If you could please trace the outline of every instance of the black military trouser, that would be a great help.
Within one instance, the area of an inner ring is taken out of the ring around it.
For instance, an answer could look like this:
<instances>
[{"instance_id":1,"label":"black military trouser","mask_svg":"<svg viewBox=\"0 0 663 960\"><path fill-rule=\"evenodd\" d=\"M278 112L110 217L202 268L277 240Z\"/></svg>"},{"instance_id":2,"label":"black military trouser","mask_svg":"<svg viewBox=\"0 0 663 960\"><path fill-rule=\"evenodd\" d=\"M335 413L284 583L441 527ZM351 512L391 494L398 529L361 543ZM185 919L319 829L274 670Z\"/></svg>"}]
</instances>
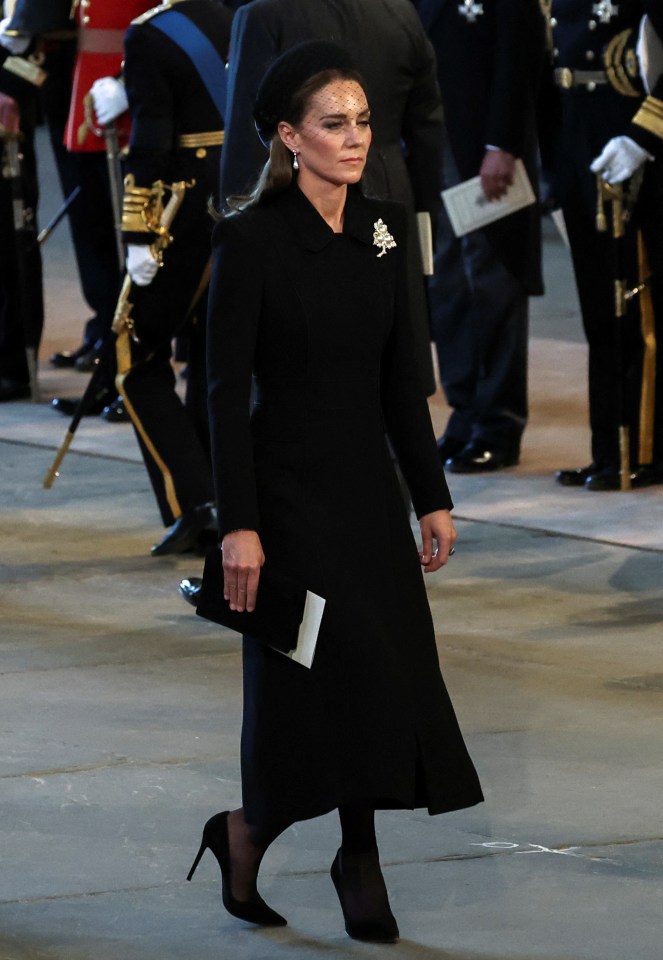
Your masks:
<instances>
[{"instance_id":1,"label":"black military trouser","mask_svg":"<svg viewBox=\"0 0 663 960\"><path fill-rule=\"evenodd\" d=\"M36 229L27 233L21 272L17 260L19 253L15 232L10 181L0 176L0 378L27 384L29 376L25 350L25 324L30 332L29 345L38 349L44 318L41 253L36 243L30 247L30 241L36 240ZM32 129L26 127L21 145L21 183L24 205L36 215L38 200L38 185ZM18 280L22 273L28 281L20 289ZM0 141L0 156L5 146Z\"/></svg>"},{"instance_id":2,"label":"black military trouser","mask_svg":"<svg viewBox=\"0 0 663 960\"><path fill-rule=\"evenodd\" d=\"M92 344L109 333L121 280L107 162L105 152L69 152L64 145L63 138L70 106L72 74L76 55L76 41L64 41L49 50L47 61L48 78L41 90L41 99L48 125L49 136L63 192L66 198L76 187L81 187L81 193L69 209L68 216L83 295L94 314L86 323L83 333L83 340Z\"/></svg>"},{"instance_id":3,"label":"black military trouser","mask_svg":"<svg viewBox=\"0 0 663 960\"><path fill-rule=\"evenodd\" d=\"M523 286L508 270L481 229L460 238L455 237L446 211L442 210L438 219L434 274L429 287L433 333L436 346L441 383L452 412L444 434L460 442L475 440L491 447L518 452L528 416L527 370L528 366L528 296ZM449 149L445 153L445 178L448 186L461 180Z\"/></svg>"}]
</instances>

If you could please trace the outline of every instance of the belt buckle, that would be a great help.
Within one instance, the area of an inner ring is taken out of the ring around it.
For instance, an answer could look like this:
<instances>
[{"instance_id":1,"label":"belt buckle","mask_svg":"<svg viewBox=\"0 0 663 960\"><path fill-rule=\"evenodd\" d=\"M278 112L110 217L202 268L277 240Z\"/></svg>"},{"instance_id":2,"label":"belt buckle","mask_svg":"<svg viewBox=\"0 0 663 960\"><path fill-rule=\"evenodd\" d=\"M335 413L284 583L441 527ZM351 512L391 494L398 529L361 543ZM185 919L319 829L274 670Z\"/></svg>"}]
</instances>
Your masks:
<instances>
[{"instance_id":1,"label":"belt buckle","mask_svg":"<svg viewBox=\"0 0 663 960\"><path fill-rule=\"evenodd\" d=\"M574 77L573 70L567 67L565 67L560 69L559 78L559 84L564 89L571 89L574 85Z\"/></svg>"}]
</instances>

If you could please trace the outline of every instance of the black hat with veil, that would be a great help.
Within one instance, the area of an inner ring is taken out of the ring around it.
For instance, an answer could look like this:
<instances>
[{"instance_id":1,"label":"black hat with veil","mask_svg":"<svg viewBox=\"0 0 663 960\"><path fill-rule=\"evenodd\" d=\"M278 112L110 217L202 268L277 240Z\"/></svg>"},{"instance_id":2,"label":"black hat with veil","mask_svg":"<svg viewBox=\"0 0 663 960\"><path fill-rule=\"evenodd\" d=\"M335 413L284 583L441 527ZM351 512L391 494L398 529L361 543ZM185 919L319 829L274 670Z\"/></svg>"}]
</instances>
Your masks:
<instances>
[{"instance_id":1,"label":"black hat with veil","mask_svg":"<svg viewBox=\"0 0 663 960\"><path fill-rule=\"evenodd\" d=\"M281 54L269 67L259 87L253 112L256 128L261 140L267 147L276 133L279 121L288 119L287 114L294 94L312 77L325 71L339 71L344 74L353 74L359 79L355 62L343 47L333 42L325 40L311 40L298 44Z\"/></svg>"}]
</instances>

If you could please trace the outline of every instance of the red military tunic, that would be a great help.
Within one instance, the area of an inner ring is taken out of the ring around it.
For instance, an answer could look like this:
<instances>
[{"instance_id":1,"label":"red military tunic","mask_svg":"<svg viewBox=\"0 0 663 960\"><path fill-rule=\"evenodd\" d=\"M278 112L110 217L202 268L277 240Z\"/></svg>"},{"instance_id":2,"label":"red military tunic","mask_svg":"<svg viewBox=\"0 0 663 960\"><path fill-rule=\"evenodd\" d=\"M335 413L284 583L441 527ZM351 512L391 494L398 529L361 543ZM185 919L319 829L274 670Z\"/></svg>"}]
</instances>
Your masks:
<instances>
[{"instance_id":1,"label":"red military tunic","mask_svg":"<svg viewBox=\"0 0 663 960\"><path fill-rule=\"evenodd\" d=\"M70 111L65 134L65 145L69 151L94 152L106 150L103 136L96 134L86 121L85 98L94 82L101 77L119 75L124 54L123 44L125 32L132 20L155 5L154 0L75 0L78 29L78 52L74 70ZM128 141L129 119L126 115L117 122L122 146ZM92 119L96 122L93 112Z\"/></svg>"}]
</instances>

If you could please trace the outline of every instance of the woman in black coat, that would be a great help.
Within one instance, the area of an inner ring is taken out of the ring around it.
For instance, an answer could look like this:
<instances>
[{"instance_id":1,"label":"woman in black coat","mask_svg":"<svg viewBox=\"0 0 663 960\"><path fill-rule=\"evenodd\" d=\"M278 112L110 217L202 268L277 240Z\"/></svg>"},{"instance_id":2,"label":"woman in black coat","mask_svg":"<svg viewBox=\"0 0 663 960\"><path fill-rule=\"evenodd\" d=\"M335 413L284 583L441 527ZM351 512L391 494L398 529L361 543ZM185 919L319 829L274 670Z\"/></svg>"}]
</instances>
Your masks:
<instances>
[{"instance_id":1,"label":"woman in black coat","mask_svg":"<svg viewBox=\"0 0 663 960\"><path fill-rule=\"evenodd\" d=\"M477 777L467 753L439 669L432 620L421 575L447 563L456 535L450 515L451 504L412 350L406 287L405 211L398 203L365 199L359 186L371 137L367 100L346 53L331 43L313 40L287 52L267 71L254 111L261 138L271 143L270 160L253 195L217 224L209 316L209 390L214 468L223 556L224 596L233 611L252 611L260 602L261 567L275 571L325 599L326 605L310 670L250 636L244 638L244 718L242 736L243 808L215 816L206 825L199 857L208 846L220 861L225 906L236 916L266 925L286 922L260 899L255 886L259 863L269 843L291 823L339 809L343 842L331 868L350 937L391 942L399 936L380 869L374 829L374 809L427 807L431 814L469 806L483 799ZM417 552L384 435L389 436L409 485L422 532L423 550ZM258 397L249 415L252 374Z\"/></svg>"},{"instance_id":2,"label":"woman in black coat","mask_svg":"<svg viewBox=\"0 0 663 960\"><path fill-rule=\"evenodd\" d=\"M267 156L251 124L251 111L260 82L270 64L290 47L312 39L333 41L346 48L359 70L373 111L372 144L362 182L365 194L403 202L408 210L408 272L414 345L425 391L432 395L436 388L430 345L430 321L415 212L428 213L435 221L441 206L441 152L443 137L443 112L436 76L435 56L411 0L255 0L240 7L233 21L228 72L228 96L224 147L221 160L221 197L240 192L255 180Z\"/></svg>"}]
</instances>

